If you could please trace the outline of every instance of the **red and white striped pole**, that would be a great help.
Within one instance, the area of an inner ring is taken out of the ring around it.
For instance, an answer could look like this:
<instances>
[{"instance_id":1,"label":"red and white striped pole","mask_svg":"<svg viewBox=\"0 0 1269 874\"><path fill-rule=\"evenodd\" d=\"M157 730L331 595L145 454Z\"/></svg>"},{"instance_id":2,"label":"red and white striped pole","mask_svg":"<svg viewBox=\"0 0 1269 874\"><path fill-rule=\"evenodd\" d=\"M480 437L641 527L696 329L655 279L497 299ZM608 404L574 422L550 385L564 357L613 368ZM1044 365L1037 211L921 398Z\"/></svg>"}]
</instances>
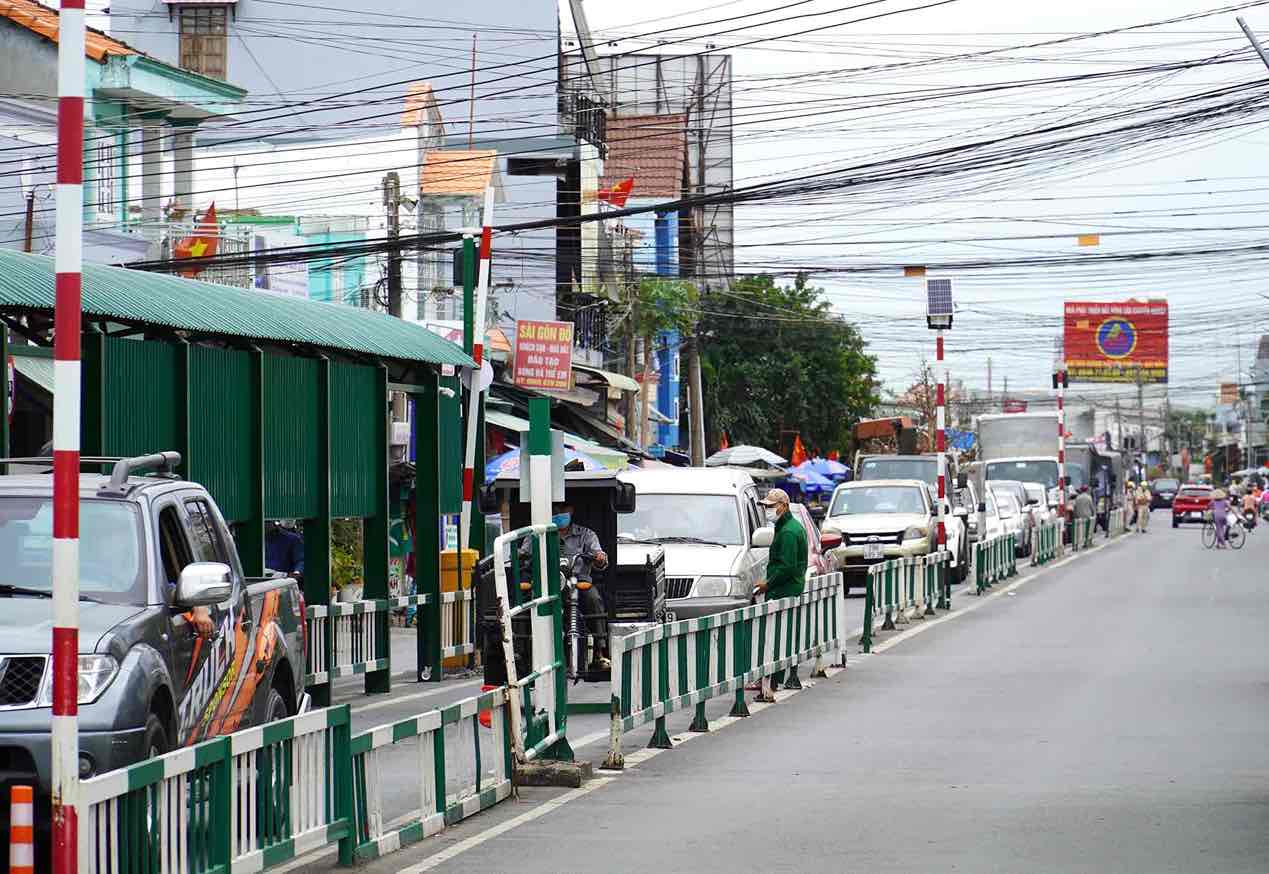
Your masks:
<instances>
[{"instance_id":1,"label":"red and white striped pole","mask_svg":"<svg viewBox=\"0 0 1269 874\"><path fill-rule=\"evenodd\" d=\"M944 367L944 331L939 328L936 332L936 377L937 381L936 396L936 425L937 485L938 498L937 511L937 544L940 551L946 550L945 504L946 500L946 477L947 473L946 454L945 419L946 387L943 381ZM949 579L945 565L943 583L940 589L940 609L950 609Z\"/></svg>"},{"instance_id":2,"label":"red and white striped pole","mask_svg":"<svg viewBox=\"0 0 1269 874\"><path fill-rule=\"evenodd\" d=\"M1067 377L1065 370L1059 370L1054 376L1054 386L1056 391L1058 443L1058 454L1057 458L1058 468L1059 504L1059 549L1063 538L1061 534L1066 528L1067 484L1065 472L1065 422L1064 391L1066 387Z\"/></svg>"},{"instance_id":3,"label":"red and white striped pole","mask_svg":"<svg viewBox=\"0 0 1269 874\"><path fill-rule=\"evenodd\" d=\"M481 385L481 368L483 364L483 348L491 262L492 213L494 201L494 187L486 188L482 217L482 224L473 323L473 358L477 367L472 374L468 400L463 489L463 500L460 519L459 544L461 549L465 540L469 538L475 485L475 457L480 406L483 393Z\"/></svg>"},{"instance_id":4,"label":"red and white striped pole","mask_svg":"<svg viewBox=\"0 0 1269 874\"><path fill-rule=\"evenodd\" d=\"M74 874L77 870L77 811L79 787L77 716L79 593L79 482L82 230L85 66L85 23L84 0L62 0L59 16L58 61L58 122L56 199L53 446L54 464L52 583L52 651L53 673L51 734L52 750L52 870L57 874Z\"/></svg>"}]
</instances>

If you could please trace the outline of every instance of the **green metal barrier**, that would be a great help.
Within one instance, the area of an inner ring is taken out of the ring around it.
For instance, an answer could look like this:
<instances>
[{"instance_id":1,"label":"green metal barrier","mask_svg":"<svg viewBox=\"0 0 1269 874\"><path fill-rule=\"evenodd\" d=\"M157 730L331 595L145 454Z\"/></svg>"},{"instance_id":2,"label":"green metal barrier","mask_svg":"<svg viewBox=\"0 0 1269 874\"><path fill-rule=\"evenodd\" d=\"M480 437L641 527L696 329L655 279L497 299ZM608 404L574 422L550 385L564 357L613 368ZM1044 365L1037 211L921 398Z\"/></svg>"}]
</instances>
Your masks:
<instances>
[{"instance_id":1,"label":"green metal barrier","mask_svg":"<svg viewBox=\"0 0 1269 874\"><path fill-rule=\"evenodd\" d=\"M421 840L510 797L512 790L513 757L509 718L510 706L507 686L356 735L351 740L352 778L355 801L354 857L358 862L376 858ZM385 810L381 786L384 773L404 768L418 775L419 791L408 796L405 813L417 812L417 817L401 825L388 826L393 813Z\"/></svg>"},{"instance_id":2,"label":"green metal barrier","mask_svg":"<svg viewBox=\"0 0 1269 874\"><path fill-rule=\"evenodd\" d=\"M1051 521L1040 524L1035 530L1032 559L1032 565L1037 566L1046 564L1056 558L1060 548L1058 523Z\"/></svg>"},{"instance_id":3,"label":"green metal barrier","mask_svg":"<svg viewBox=\"0 0 1269 874\"><path fill-rule=\"evenodd\" d=\"M795 688L796 668L803 660L816 658L816 674L823 674L826 657L836 653L845 661L845 594L841 572L814 577L802 595L763 603L710 616L664 624L612 640L610 749L603 768L622 769L621 734L649 722L657 723L650 746L668 748L671 742L665 724L666 714L691 707L696 709L692 730L708 730L703 702L718 696L735 694L732 715L749 716L744 694L744 686L792 667L789 685Z\"/></svg>"},{"instance_id":4,"label":"green metal barrier","mask_svg":"<svg viewBox=\"0 0 1269 874\"><path fill-rule=\"evenodd\" d=\"M301 854L337 841L341 843L341 858L351 859L353 808L350 774L349 709L344 706L309 713L260 727L251 728L84 781L81 785L79 869L87 874L165 874L176 871L194 873L267 870Z\"/></svg>"},{"instance_id":5,"label":"green metal barrier","mask_svg":"<svg viewBox=\"0 0 1269 874\"><path fill-rule=\"evenodd\" d=\"M951 553L941 551L927 556L895 558L870 566L865 590L864 629L860 641L864 652L870 652L876 618L882 618L881 630L893 630L897 623L906 623L911 616L935 616L935 608L949 609L941 605L942 582Z\"/></svg>"},{"instance_id":6,"label":"green metal barrier","mask_svg":"<svg viewBox=\"0 0 1269 874\"><path fill-rule=\"evenodd\" d=\"M1094 534L1096 519L1091 518L1078 518L1073 521L1072 534L1072 546L1075 551L1086 550L1094 545Z\"/></svg>"},{"instance_id":7,"label":"green metal barrier","mask_svg":"<svg viewBox=\"0 0 1269 874\"><path fill-rule=\"evenodd\" d=\"M976 594L981 595L988 590L997 582L1017 574L1016 535L1012 533L1005 533L975 544L974 551L974 563L976 587Z\"/></svg>"}]
</instances>

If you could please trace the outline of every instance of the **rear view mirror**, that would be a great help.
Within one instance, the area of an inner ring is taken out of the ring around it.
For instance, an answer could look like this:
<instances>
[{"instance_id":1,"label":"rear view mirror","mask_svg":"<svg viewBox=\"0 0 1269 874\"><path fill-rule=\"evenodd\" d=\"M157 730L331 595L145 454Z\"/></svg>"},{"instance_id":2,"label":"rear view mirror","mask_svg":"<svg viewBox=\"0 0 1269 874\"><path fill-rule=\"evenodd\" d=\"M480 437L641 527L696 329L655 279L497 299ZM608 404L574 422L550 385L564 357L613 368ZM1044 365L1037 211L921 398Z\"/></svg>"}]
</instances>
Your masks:
<instances>
[{"instance_id":1,"label":"rear view mirror","mask_svg":"<svg viewBox=\"0 0 1269 874\"><path fill-rule=\"evenodd\" d=\"M754 531L752 538L751 545L755 548L769 548L773 542L774 536L774 527L770 526L765 526Z\"/></svg>"},{"instance_id":2,"label":"rear view mirror","mask_svg":"<svg viewBox=\"0 0 1269 874\"><path fill-rule=\"evenodd\" d=\"M176 606L186 608L205 606L213 606L229 599L232 593L231 571L228 565L215 562L199 562L188 565L182 570L176 589L174 600Z\"/></svg>"},{"instance_id":3,"label":"rear view mirror","mask_svg":"<svg viewBox=\"0 0 1269 874\"><path fill-rule=\"evenodd\" d=\"M828 550L834 549L842 545L843 541L843 533L834 528L828 527L821 532L821 549Z\"/></svg>"},{"instance_id":4,"label":"rear view mirror","mask_svg":"<svg viewBox=\"0 0 1269 874\"><path fill-rule=\"evenodd\" d=\"M633 483L619 482L612 496L612 507L615 512L621 514L633 513L636 509L636 490Z\"/></svg>"},{"instance_id":5,"label":"rear view mirror","mask_svg":"<svg viewBox=\"0 0 1269 874\"><path fill-rule=\"evenodd\" d=\"M485 515L492 515L500 512L500 501L496 490L492 487L485 487L480 490L478 500L478 504L480 512Z\"/></svg>"}]
</instances>

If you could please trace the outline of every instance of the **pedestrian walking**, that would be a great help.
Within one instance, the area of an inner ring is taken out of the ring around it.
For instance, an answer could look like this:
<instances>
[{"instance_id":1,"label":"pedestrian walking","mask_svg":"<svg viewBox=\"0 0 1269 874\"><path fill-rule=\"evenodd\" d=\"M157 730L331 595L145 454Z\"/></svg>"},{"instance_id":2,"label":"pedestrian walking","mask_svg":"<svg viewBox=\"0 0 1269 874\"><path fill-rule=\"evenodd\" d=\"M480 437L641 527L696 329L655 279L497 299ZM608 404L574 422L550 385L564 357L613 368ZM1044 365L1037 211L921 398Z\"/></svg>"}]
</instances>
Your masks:
<instances>
[{"instance_id":1,"label":"pedestrian walking","mask_svg":"<svg viewBox=\"0 0 1269 874\"><path fill-rule=\"evenodd\" d=\"M1150 517L1152 494L1147 484L1143 481L1137 487L1133 496L1136 508L1136 532L1143 534L1147 532Z\"/></svg>"},{"instance_id":2,"label":"pedestrian walking","mask_svg":"<svg viewBox=\"0 0 1269 874\"><path fill-rule=\"evenodd\" d=\"M774 515L774 535L770 549L765 579L757 584L756 591L765 595L767 601L800 595L804 589L808 559L808 544L806 532L789 510L790 498L783 489L773 488L761 501ZM773 688L783 682L785 672L777 671L771 678Z\"/></svg>"}]
</instances>

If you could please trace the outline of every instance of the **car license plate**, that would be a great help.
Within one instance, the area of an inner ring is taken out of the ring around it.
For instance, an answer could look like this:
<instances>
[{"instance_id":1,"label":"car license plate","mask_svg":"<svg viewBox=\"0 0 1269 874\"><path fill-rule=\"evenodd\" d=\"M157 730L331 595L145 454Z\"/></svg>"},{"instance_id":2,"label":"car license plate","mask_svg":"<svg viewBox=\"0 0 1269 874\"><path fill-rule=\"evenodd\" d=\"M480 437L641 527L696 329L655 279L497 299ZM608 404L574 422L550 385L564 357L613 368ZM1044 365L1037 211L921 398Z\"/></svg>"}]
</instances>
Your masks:
<instances>
[{"instance_id":1,"label":"car license plate","mask_svg":"<svg viewBox=\"0 0 1269 874\"><path fill-rule=\"evenodd\" d=\"M1200 513L1196 511L1190 511L1186 514L1188 518L1196 518L1200 516Z\"/></svg>"},{"instance_id":2,"label":"car license plate","mask_svg":"<svg viewBox=\"0 0 1269 874\"><path fill-rule=\"evenodd\" d=\"M865 544L863 548L863 557L868 560L878 560L883 558L883 548L881 544Z\"/></svg>"}]
</instances>

